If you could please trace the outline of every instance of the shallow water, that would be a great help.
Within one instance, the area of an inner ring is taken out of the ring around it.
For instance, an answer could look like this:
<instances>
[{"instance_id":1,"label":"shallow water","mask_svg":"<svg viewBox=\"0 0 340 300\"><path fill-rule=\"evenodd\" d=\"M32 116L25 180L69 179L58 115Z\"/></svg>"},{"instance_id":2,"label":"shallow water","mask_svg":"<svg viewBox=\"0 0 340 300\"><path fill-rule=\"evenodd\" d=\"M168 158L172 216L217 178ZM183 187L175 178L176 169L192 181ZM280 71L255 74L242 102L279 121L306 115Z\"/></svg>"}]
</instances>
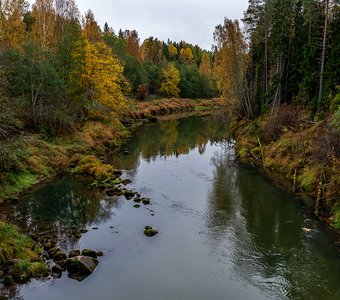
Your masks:
<instances>
[{"instance_id":1,"label":"shallow water","mask_svg":"<svg viewBox=\"0 0 340 300\"><path fill-rule=\"evenodd\" d=\"M127 201L124 197L108 198L101 192L91 188L87 179L67 177L41 187L26 197L24 203L6 208L5 214L23 227L45 232L49 235L59 239L64 250L75 248L94 248L104 252L99 265L93 274L81 283L70 279L64 273L61 279L31 282L23 287L15 294L25 300L64 300L79 299L86 300L165 299L202 300L213 299L340 299L340 259L332 246L333 235L309 217L308 211L299 200L260 175L256 170L232 163L234 156L233 141L228 134L227 123L208 116L166 120L152 126L140 129L127 147L129 155L114 155L113 160L115 167L125 169L123 178L131 178L133 182L129 186L151 200L152 205L134 209L134 201ZM64 233L74 224L90 229L78 241L71 241ZM147 224L159 229L159 234L151 238L144 237L143 230ZM303 227L312 228L311 232L304 232Z\"/></svg>"}]
</instances>

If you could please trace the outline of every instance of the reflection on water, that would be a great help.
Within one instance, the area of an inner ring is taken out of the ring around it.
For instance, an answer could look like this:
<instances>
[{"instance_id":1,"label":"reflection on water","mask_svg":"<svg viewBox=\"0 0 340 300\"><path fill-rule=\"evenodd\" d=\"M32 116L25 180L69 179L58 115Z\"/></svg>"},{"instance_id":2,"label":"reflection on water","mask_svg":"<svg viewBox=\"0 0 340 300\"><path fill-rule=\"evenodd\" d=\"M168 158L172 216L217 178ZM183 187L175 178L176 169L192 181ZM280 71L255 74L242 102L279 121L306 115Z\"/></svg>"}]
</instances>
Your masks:
<instances>
[{"instance_id":1,"label":"reflection on water","mask_svg":"<svg viewBox=\"0 0 340 300\"><path fill-rule=\"evenodd\" d=\"M90 181L75 177L66 176L54 182L43 186L27 196L16 206L8 206L3 208L2 214L29 233L40 233L44 232L51 237L63 243L67 242L67 230L73 225L83 227L86 225L99 224L104 222L110 218L112 214L112 208L119 206L119 201L114 198L107 198L103 192L95 189L90 186Z\"/></svg>"},{"instance_id":2,"label":"reflection on water","mask_svg":"<svg viewBox=\"0 0 340 300\"><path fill-rule=\"evenodd\" d=\"M4 214L29 231L42 231L48 229L65 242L66 248L75 247L64 235L65 229L75 224L89 229L95 225L99 228L84 235L79 242L83 247L94 247L104 251L105 255L95 273L83 283L73 283L66 279L43 285L32 283L21 290L25 300L83 299L88 300L96 298L106 300L112 299L113 295L119 300L130 299L196 299L339 299L340 259L331 246L333 235L308 216L308 210L289 193L282 190L260 176L256 170L235 164L234 141L229 134L227 121L205 116L166 120L152 126L138 129L130 143L126 145L129 155L116 154L112 159L116 168L124 169L124 175L133 179L132 187L151 199L151 207L132 208L134 203L123 198L108 198L101 192L90 187L86 179L67 177L39 189L26 197L24 203L6 208ZM153 225L161 232L152 239L145 238L142 233L144 225ZM303 232L302 227L312 228L311 232ZM150 208L154 212L155 216L150 216Z\"/></svg>"},{"instance_id":3,"label":"reflection on water","mask_svg":"<svg viewBox=\"0 0 340 300\"><path fill-rule=\"evenodd\" d=\"M188 154L192 150L197 148L200 154L204 153L207 144L221 141L230 138L227 128L229 124L227 117L218 116L200 117L191 117L187 119L174 119L164 120L151 127L142 127L137 130L134 137L127 146L127 150L129 151L129 155L125 156L115 156L113 160L116 167L131 170L136 170L140 162L140 158L149 161L154 161L159 157L165 158L171 156L176 156Z\"/></svg>"},{"instance_id":4,"label":"reflection on water","mask_svg":"<svg viewBox=\"0 0 340 300\"><path fill-rule=\"evenodd\" d=\"M325 295L331 295L339 290L340 260L329 244L325 244L325 232L319 231L317 222L306 218L307 210L298 202L294 202L291 195L279 189L259 176L255 170L242 167L230 167L230 157L233 153L230 148L225 147L224 151L218 152L212 158L215 169L212 183L213 187L209 199L209 213L206 218L209 231L208 236L212 251L217 256L227 254L233 261L232 272L250 284L256 286L265 291L267 297L286 297L290 299L325 299ZM307 234L301 229L307 226L314 229Z\"/></svg>"}]
</instances>

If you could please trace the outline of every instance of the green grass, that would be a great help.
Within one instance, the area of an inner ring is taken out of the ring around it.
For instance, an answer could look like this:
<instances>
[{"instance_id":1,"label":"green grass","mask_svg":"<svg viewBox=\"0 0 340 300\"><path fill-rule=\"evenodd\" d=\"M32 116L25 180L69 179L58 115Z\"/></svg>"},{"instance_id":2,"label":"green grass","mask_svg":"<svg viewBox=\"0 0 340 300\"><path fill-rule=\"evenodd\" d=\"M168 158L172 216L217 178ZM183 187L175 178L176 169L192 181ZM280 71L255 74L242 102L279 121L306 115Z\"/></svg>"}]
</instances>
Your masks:
<instances>
[{"instance_id":1,"label":"green grass","mask_svg":"<svg viewBox=\"0 0 340 300\"><path fill-rule=\"evenodd\" d=\"M41 278L47 276L49 272L49 269L45 262L34 262L29 264L29 275L32 277L37 278Z\"/></svg>"},{"instance_id":2,"label":"green grass","mask_svg":"<svg viewBox=\"0 0 340 300\"><path fill-rule=\"evenodd\" d=\"M14 225L2 222L0 222L0 265L3 265L7 261L11 259L18 258L25 258L30 257L31 253L30 249L32 242L27 236L19 232L18 228Z\"/></svg>"},{"instance_id":3,"label":"green grass","mask_svg":"<svg viewBox=\"0 0 340 300\"><path fill-rule=\"evenodd\" d=\"M38 181L38 175L31 173L27 171L24 171L18 174L8 174L6 179L2 186L1 185L2 190L0 192L0 199L3 199L12 195L14 195L23 191L35 185Z\"/></svg>"}]
</instances>

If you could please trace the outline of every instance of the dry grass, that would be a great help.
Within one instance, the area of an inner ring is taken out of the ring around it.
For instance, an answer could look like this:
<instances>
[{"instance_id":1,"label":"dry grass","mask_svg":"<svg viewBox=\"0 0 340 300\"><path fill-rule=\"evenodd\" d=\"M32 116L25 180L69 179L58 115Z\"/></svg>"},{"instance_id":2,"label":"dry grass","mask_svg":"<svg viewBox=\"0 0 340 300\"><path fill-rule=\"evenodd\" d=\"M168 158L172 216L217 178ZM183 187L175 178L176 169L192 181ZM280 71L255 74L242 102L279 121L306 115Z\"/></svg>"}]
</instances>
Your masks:
<instances>
[{"instance_id":1,"label":"dry grass","mask_svg":"<svg viewBox=\"0 0 340 300\"><path fill-rule=\"evenodd\" d=\"M176 113L185 111L189 111L197 109L213 109L225 105L224 100L219 98L213 99L196 100L188 99L182 99L174 98L172 99L164 99L156 100L148 102L134 102L132 106L130 111L126 113L126 116L134 119L138 119L143 118L147 115L164 115L172 113Z\"/></svg>"},{"instance_id":2,"label":"dry grass","mask_svg":"<svg viewBox=\"0 0 340 300\"><path fill-rule=\"evenodd\" d=\"M340 139L329 127L329 120L315 123L307 120L307 112L300 110L297 116L295 108L289 107L289 109L285 108L284 116L279 116L279 111L272 117L261 119L251 123L242 121L237 132L237 150L241 159L269 170L274 174L281 176L291 181L292 190L309 194L315 199L315 212L321 216L328 217L332 216L332 209L340 195L340 159L338 150ZM263 158L260 153L259 149L263 151ZM275 124L269 124L272 120ZM294 121L295 117L299 122ZM267 129L271 133L266 133ZM261 145L258 144L261 139Z\"/></svg>"}]
</instances>

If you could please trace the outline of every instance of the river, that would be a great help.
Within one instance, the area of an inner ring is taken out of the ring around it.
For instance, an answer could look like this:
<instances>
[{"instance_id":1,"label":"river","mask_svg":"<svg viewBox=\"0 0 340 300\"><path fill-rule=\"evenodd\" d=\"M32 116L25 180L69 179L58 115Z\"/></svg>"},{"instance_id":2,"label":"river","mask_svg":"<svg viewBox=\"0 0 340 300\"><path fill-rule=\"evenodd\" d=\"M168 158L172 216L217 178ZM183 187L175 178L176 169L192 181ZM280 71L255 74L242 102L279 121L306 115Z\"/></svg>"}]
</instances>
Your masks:
<instances>
[{"instance_id":1,"label":"river","mask_svg":"<svg viewBox=\"0 0 340 300\"><path fill-rule=\"evenodd\" d=\"M42 281L34 280L13 293L16 298L26 300L114 300L153 300L262 299L340 299L340 259L332 244L334 237L332 233L312 218L302 201L261 175L256 169L233 163L234 155L234 141L228 132L228 122L222 118L207 116L192 116L183 118L163 120L152 126L140 128L126 147L130 154L115 154L112 158L115 167L124 170L123 178L130 178L133 182L128 186L151 199L151 205L138 208L133 207L135 203L122 197L109 198L102 192L91 187L87 178L67 176L40 187L25 197L24 201L3 211L11 220L27 230L44 232L60 241L60 246L66 251L76 248L93 248L105 252L95 272L82 282L69 279L65 272L61 278ZM66 232L71 225L81 226L90 230L77 240L67 237ZM150 239L143 234L145 225L151 225L160 232Z\"/></svg>"}]
</instances>

